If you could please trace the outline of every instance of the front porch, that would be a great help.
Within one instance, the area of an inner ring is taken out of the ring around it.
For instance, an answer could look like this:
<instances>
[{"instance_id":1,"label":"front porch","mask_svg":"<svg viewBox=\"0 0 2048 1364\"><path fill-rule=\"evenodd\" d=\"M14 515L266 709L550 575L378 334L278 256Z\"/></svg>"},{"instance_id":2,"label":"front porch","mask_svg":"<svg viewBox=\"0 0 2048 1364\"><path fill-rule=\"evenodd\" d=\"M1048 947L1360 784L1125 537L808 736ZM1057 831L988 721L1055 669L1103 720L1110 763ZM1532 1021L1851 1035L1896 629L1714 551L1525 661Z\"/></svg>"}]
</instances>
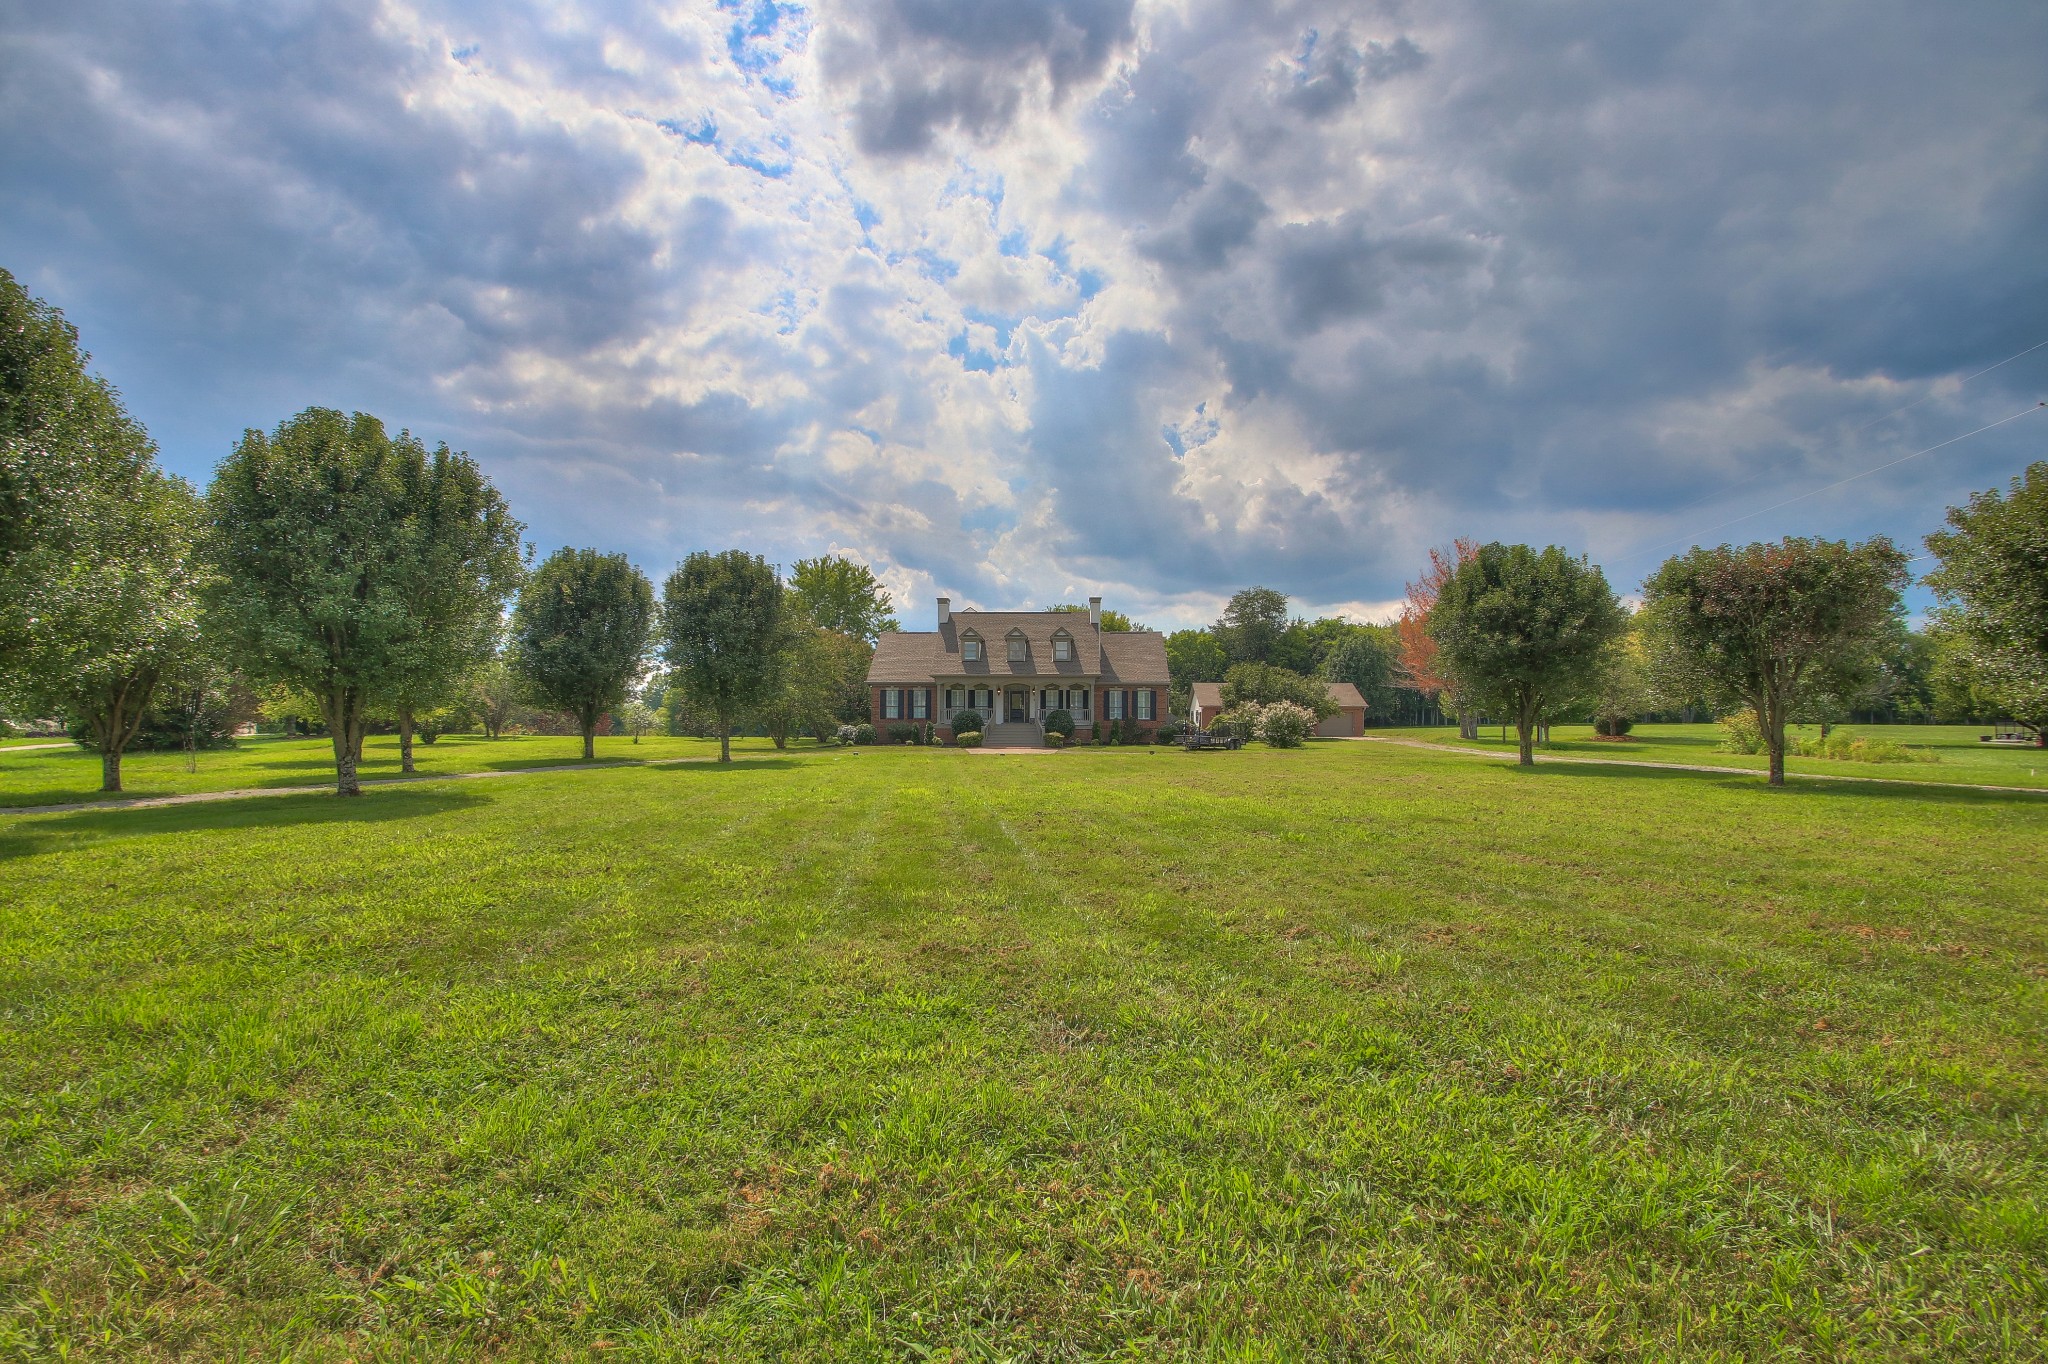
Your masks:
<instances>
[{"instance_id":1,"label":"front porch","mask_svg":"<svg viewBox=\"0 0 2048 1364\"><path fill-rule=\"evenodd\" d=\"M994 742L991 730L1027 727L1035 733L1033 744L1042 743L1044 717L1053 710L1066 710L1080 732L1093 722L1093 686L1068 686L1050 687L1014 682L989 685L982 678L940 682L941 705L935 722L949 728L953 714L968 710L981 718L989 742Z\"/></svg>"}]
</instances>

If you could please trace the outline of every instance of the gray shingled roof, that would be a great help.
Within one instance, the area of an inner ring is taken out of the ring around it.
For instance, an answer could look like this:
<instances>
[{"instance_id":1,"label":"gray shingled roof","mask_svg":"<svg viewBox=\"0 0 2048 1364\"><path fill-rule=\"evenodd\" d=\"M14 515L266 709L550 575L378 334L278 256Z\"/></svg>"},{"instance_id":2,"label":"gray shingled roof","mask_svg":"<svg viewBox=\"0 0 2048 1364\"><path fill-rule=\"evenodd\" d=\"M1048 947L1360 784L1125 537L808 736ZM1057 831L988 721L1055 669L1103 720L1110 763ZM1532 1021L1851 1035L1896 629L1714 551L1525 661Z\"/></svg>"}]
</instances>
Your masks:
<instances>
[{"instance_id":1,"label":"gray shingled roof","mask_svg":"<svg viewBox=\"0 0 2048 1364\"><path fill-rule=\"evenodd\" d=\"M935 632L886 632L878 640L867 677L871 684L928 682L935 677L1066 679L1098 678L1109 684L1167 686L1168 674L1163 635L1156 632L1101 631L1085 614L1070 612L995 612L959 611ZM985 642L984 659L971 663L963 661L960 640L971 632ZM1073 659L1061 663L1053 659L1053 637L1062 630L1074 641ZM1013 663L1008 656L1008 639L1019 632L1027 642L1027 659Z\"/></svg>"},{"instance_id":2,"label":"gray shingled roof","mask_svg":"<svg viewBox=\"0 0 2048 1364\"><path fill-rule=\"evenodd\" d=\"M1329 682L1325 684L1328 696L1341 708L1367 709L1368 704L1355 685L1347 682ZM1202 682L1191 684L1191 701L1203 711L1222 709L1222 683Z\"/></svg>"}]
</instances>

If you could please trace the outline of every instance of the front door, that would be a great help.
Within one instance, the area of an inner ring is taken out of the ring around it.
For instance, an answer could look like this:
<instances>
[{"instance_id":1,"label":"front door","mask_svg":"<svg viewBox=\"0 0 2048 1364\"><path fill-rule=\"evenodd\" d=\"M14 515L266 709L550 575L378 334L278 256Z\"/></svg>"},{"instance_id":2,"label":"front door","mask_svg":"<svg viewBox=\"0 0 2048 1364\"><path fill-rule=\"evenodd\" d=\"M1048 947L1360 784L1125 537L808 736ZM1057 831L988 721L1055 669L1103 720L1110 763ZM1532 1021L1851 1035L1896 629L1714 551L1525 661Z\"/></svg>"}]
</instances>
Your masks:
<instances>
[{"instance_id":1,"label":"front door","mask_svg":"<svg viewBox=\"0 0 2048 1364\"><path fill-rule=\"evenodd\" d=\"M1027 691L1023 688L1010 688L1007 694L1007 720L1012 723L1022 723L1026 721Z\"/></svg>"}]
</instances>

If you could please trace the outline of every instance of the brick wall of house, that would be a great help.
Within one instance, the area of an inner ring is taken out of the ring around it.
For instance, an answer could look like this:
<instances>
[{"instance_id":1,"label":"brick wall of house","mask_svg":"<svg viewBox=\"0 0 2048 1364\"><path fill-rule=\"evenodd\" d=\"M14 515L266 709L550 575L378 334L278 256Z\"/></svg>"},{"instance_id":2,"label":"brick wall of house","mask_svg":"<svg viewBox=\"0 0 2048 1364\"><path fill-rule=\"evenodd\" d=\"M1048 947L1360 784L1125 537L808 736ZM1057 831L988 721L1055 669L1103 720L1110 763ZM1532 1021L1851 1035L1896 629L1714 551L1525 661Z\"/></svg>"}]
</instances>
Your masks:
<instances>
[{"instance_id":1,"label":"brick wall of house","mask_svg":"<svg viewBox=\"0 0 2048 1364\"><path fill-rule=\"evenodd\" d=\"M907 696L904 717L890 718L885 716L884 686L870 685L870 701L872 722L885 740L889 725L904 723L915 724L921 728L928 724L936 726L941 740L949 744L954 737L950 724L951 711L945 706L945 688L929 686L932 699L928 719L912 719ZM1143 689L1154 692L1154 717L1150 720L1130 720L1127 712L1135 707L1135 700L1127 704L1126 729L1134 723L1138 732L1149 736L1166 717L1167 688L1163 686L1148 688L1108 688L1099 686L1094 689L1092 718L1101 734L1107 735L1109 720L1107 712L1109 690L1121 690L1131 694ZM1077 725L1077 739L1086 740L1087 725ZM999 683L994 683L999 703L1004 689Z\"/></svg>"}]
</instances>

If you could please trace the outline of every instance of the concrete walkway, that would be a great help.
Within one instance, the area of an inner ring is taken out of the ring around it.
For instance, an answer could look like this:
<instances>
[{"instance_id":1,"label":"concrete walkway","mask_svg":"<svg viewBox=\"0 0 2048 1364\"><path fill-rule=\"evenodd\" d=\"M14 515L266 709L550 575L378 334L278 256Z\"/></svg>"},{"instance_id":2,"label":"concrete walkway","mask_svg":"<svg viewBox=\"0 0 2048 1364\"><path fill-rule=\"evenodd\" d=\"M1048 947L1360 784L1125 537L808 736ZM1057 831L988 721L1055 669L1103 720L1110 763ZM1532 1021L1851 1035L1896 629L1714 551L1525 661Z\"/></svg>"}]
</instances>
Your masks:
<instances>
[{"instance_id":1,"label":"concrete walkway","mask_svg":"<svg viewBox=\"0 0 2048 1364\"><path fill-rule=\"evenodd\" d=\"M317 785L248 788L129 799L108 799L22 807L0 807L0 817L10 816L153 808L259 797L334 794L334 782ZM466 781L567 772L663 766L690 763L716 763L716 757L679 757L659 759L605 759L595 761L466 773L430 774L361 780L361 786L366 789L434 782Z\"/></svg>"},{"instance_id":2,"label":"concrete walkway","mask_svg":"<svg viewBox=\"0 0 2048 1364\"><path fill-rule=\"evenodd\" d=\"M1786 772L1787 780L1878 783L1927 790L1955 789L2040 796L2048 796L2048 788L1949 782L1927 782L1908 779L1825 773ZM1764 778L1764 771L1730 766L1538 753L1535 762L1656 769ZM1387 744L1508 762L1517 761L1518 753L1481 750L1421 740L1367 735L1346 737L1348 741Z\"/></svg>"}]
</instances>

